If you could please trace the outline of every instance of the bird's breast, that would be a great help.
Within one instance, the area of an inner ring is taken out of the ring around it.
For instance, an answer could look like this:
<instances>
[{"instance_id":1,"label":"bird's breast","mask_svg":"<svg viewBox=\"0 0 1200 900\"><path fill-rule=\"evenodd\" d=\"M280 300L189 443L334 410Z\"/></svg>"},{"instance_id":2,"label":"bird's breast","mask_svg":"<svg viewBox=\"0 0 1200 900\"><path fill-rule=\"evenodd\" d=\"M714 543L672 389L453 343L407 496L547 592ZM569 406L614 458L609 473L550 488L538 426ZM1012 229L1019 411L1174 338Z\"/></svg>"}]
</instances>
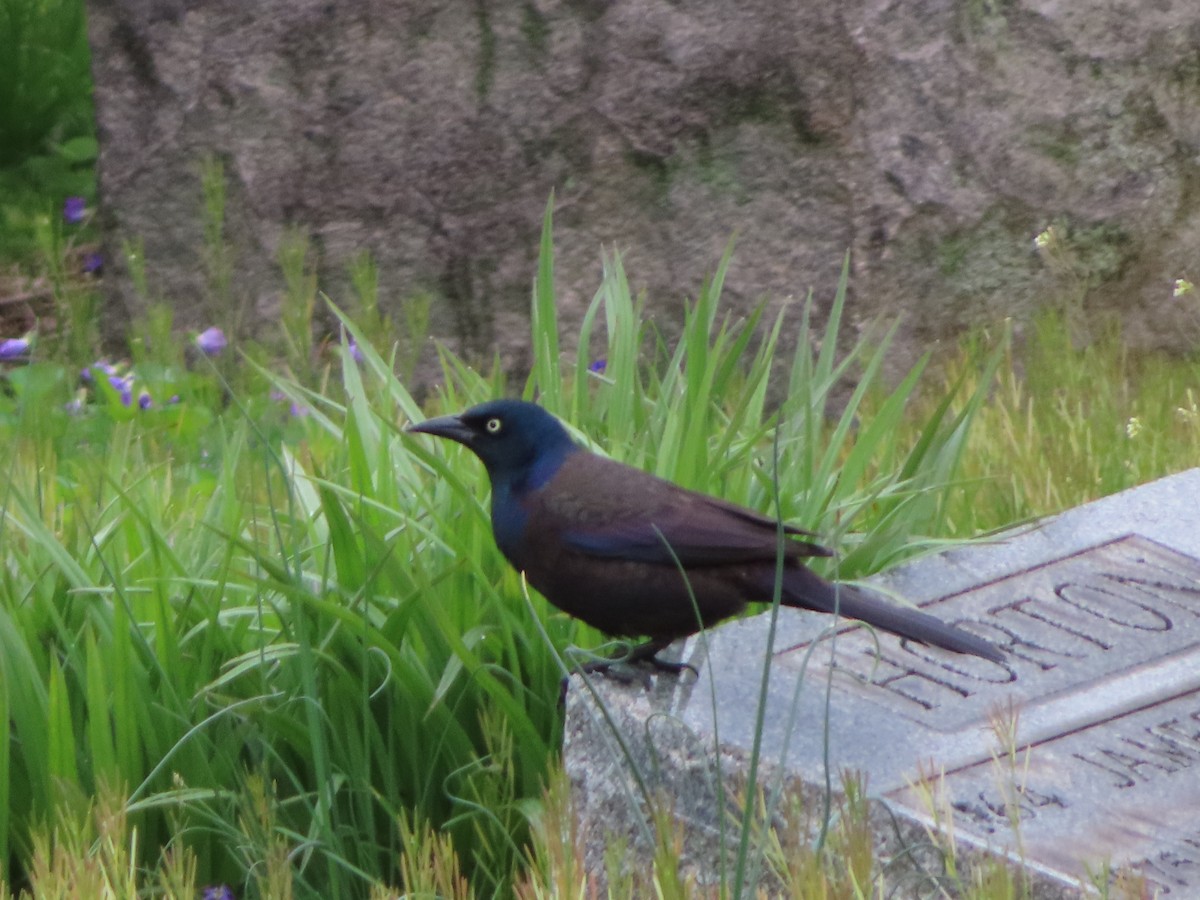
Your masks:
<instances>
[{"instance_id":1,"label":"bird's breast","mask_svg":"<svg viewBox=\"0 0 1200 900\"><path fill-rule=\"evenodd\" d=\"M492 524L494 536L497 546L513 565L519 568L527 525L529 520L529 513L525 503L506 486L494 484L492 503Z\"/></svg>"}]
</instances>

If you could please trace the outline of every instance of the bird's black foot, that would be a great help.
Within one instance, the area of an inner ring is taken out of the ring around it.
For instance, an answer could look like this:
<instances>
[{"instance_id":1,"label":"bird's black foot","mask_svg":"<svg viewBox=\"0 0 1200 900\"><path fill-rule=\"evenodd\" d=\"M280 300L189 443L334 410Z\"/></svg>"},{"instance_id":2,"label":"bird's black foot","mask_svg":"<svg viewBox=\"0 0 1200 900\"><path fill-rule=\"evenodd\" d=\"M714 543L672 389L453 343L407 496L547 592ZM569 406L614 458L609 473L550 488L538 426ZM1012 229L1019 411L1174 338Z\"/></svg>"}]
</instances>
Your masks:
<instances>
[{"instance_id":1,"label":"bird's black foot","mask_svg":"<svg viewBox=\"0 0 1200 900\"><path fill-rule=\"evenodd\" d=\"M695 666L689 663L664 660L660 659L656 656L653 656L644 661L656 669L661 672L678 676L682 674L685 670L689 671L699 679L699 673Z\"/></svg>"},{"instance_id":2,"label":"bird's black foot","mask_svg":"<svg viewBox=\"0 0 1200 900\"><path fill-rule=\"evenodd\" d=\"M642 667L630 664L625 660L598 660L578 666L577 671L585 674L598 674L624 685L639 683L644 689L649 690L652 686L651 674Z\"/></svg>"},{"instance_id":3,"label":"bird's black foot","mask_svg":"<svg viewBox=\"0 0 1200 900\"><path fill-rule=\"evenodd\" d=\"M644 670L638 675L638 669L647 666L663 673L679 676L683 671L688 670L698 677L699 673L695 667L688 663L671 661L660 659L657 654L668 646L669 642L647 641L632 648L628 654L620 658L594 660L580 665L578 670L584 673L596 673L606 675L628 684L640 679L649 688L649 677Z\"/></svg>"},{"instance_id":4,"label":"bird's black foot","mask_svg":"<svg viewBox=\"0 0 1200 900\"><path fill-rule=\"evenodd\" d=\"M679 676L684 670L689 670L699 678L699 673L695 667L688 663L663 660L659 658L657 654L668 646L670 642L654 641L648 641L634 647L628 656L626 661L632 664L645 663L662 672Z\"/></svg>"},{"instance_id":5,"label":"bird's black foot","mask_svg":"<svg viewBox=\"0 0 1200 900\"><path fill-rule=\"evenodd\" d=\"M649 641L635 646L624 656L608 659L595 659L577 664L574 671L584 674L599 674L623 684L640 683L647 691L653 687L652 677L647 667L678 678L686 669L699 678L698 670L691 664L660 659L657 654L668 646L670 642ZM570 678L561 679L559 705L564 706Z\"/></svg>"}]
</instances>

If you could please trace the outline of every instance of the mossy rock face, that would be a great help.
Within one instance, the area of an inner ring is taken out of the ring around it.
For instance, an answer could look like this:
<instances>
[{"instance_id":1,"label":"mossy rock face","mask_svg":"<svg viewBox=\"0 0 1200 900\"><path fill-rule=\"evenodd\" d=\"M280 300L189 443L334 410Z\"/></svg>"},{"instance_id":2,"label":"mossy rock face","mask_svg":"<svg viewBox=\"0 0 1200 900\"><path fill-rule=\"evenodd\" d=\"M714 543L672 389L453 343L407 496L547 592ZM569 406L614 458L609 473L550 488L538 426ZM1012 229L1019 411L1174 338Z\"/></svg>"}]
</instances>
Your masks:
<instances>
[{"instance_id":1,"label":"mossy rock face","mask_svg":"<svg viewBox=\"0 0 1200 900\"><path fill-rule=\"evenodd\" d=\"M218 309L206 276L199 160L220 159L228 182L227 228L236 302L266 324L274 320L282 284L275 260L281 236L294 226L310 233L323 287L336 301L348 299L347 263L366 250L378 261L384 305L425 290L436 294L433 331L469 351L498 352L515 371L528 363L527 308L542 209L556 189L559 295L565 321L580 313L597 285L600 248L616 246L668 331L734 234L739 242L726 296L734 304L832 292L844 252L854 252L850 313L858 321L904 312L912 350L976 321L1022 314L1083 284L1091 304L1107 304L1135 323L1130 333L1145 343L1182 346L1179 329L1155 313L1174 277L1196 277L1200 191L1200 28L1193 0L1169 0L1138 11L1021 1L881 5L858 0L702 2L553 0L421 5L217 1L186 10L115 0L89 10L101 146L101 202L108 246L109 327L118 335L147 307L119 263L122 240L143 239L153 289L175 305L181 327L211 325ZM1074 255L1069 279L1032 248L1033 237L1054 222L1064 223Z\"/></svg>"}]
</instances>

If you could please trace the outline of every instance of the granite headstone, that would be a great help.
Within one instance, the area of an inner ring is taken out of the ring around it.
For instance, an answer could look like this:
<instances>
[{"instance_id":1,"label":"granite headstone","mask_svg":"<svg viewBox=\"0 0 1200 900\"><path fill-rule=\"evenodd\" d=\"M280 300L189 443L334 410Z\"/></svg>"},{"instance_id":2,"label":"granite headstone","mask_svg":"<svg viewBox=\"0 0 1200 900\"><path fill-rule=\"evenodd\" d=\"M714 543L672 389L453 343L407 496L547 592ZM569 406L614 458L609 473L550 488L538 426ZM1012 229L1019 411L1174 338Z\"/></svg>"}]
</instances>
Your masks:
<instances>
[{"instance_id":1,"label":"granite headstone","mask_svg":"<svg viewBox=\"0 0 1200 900\"><path fill-rule=\"evenodd\" d=\"M921 829L943 826L929 803L931 782L948 798L956 844L1010 859L1040 886L1037 896L1071 895L1105 866L1131 870L1158 896L1200 898L1200 514L1200 468L1088 504L990 542L972 544L901 567L874 584L997 643L1009 652L1004 664L937 651L823 617L783 610L777 623L762 742L765 759L800 784L818 787L847 770L863 773L871 795L883 801L897 819ZM682 656L700 670L698 679L658 680L653 692L603 686L601 695L635 745L643 741L660 773L678 766L659 785L681 784L680 815L700 825L717 810L694 776L719 745L728 772L747 756L753 738L769 625L766 615L735 622L687 643ZM594 699L577 685L569 701L566 757L585 824L593 801L606 804L602 821L613 822L622 801L605 787L596 762L616 757L597 748Z\"/></svg>"}]
</instances>

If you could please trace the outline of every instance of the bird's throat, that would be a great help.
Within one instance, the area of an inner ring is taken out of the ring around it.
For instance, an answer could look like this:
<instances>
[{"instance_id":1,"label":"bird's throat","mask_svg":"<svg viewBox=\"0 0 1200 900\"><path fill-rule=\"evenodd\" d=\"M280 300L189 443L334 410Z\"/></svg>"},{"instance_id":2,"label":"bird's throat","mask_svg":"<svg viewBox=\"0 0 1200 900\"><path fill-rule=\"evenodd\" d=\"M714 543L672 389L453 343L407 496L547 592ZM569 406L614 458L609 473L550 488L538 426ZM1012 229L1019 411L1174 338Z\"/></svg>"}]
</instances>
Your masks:
<instances>
[{"instance_id":1,"label":"bird's throat","mask_svg":"<svg viewBox=\"0 0 1200 900\"><path fill-rule=\"evenodd\" d=\"M550 482L573 451L579 449L568 444L559 452L543 452L529 464L511 472L492 474L492 523L496 543L506 557L516 568L521 569L521 548L525 546L525 530L529 520L530 498Z\"/></svg>"},{"instance_id":2,"label":"bird's throat","mask_svg":"<svg viewBox=\"0 0 1200 900\"><path fill-rule=\"evenodd\" d=\"M494 482L493 487L491 516L494 536L497 546L509 561L519 569L519 550L528 520L528 513L519 496L515 495L511 484L505 482L499 483Z\"/></svg>"}]
</instances>

